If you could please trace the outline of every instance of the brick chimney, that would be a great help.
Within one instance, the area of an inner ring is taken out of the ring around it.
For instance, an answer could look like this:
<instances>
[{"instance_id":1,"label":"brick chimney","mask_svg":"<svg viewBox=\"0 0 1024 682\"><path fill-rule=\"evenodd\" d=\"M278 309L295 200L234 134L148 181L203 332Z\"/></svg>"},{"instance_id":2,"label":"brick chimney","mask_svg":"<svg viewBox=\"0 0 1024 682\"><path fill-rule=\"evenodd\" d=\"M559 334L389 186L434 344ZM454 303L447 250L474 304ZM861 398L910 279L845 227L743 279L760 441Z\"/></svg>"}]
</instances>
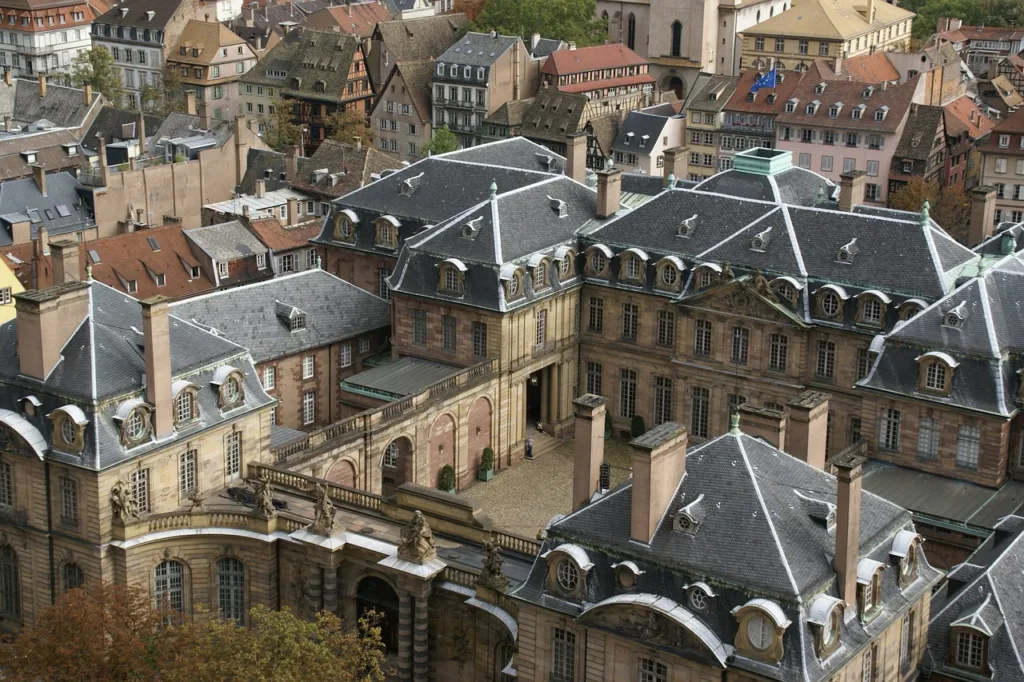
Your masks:
<instances>
[{"instance_id":1,"label":"brick chimney","mask_svg":"<svg viewBox=\"0 0 1024 682\"><path fill-rule=\"evenodd\" d=\"M88 314L89 306L89 284L77 282L43 289L16 294L17 326L17 338L20 373L25 376L44 381L60 361L62 350Z\"/></svg>"},{"instance_id":2,"label":"brick chimney","mask_svg":"<svg viewBox=\"0 0 1024 682\"><path fill-rule=\"evenodd\" d=\"M295 226L298 222L298 200L294 197L290 197L287 202L287 226Z\"/></svg>"},{"instance_id":3,"label":"brick chimney","mask_svg":"<svg viewBox=\"0 0 1024 682\"><path fill-rule=\"evenodd\" d=\"M848 212L852 211L855 206L864 203L865 191L866 172L861 170L855 170L840 175L840 187L839 210Z\"/></svg>"},{"instance_id":4,"label":"brick chimney","mask_svg":"<svg viewBox=\"0 0 1024 682\"><path fill-rule=\"evenodd\" d=\"M40 98L44 98L47 93L47 80L46 75L40 74L38 80L38 90Z\"/></svg>"},{"instance_id":5,"label":"brick chimney","mask_svg":"<svg viewBox=\"0 0 1024 682\"><path fill-rule=\"evenodd\" d=\"M144 340L146 401L153 407L154 421L154 433L159 439L173 430L173 418L171 384L171 360L169 338L169 310L166 296L154 296L141 301Z\"/></svg>"},{"instance_id":6,"label":"brick chimney","mask_svg":"<svg viewBox=\"0 0 1024 682\"><path fill-rule=\"evenodd\" d=\"M285 167L286 177L289 182L294 181L298 174L298 161L302 154L301 146L296 145L288 147L285 156Z\"/></svg>"},{"instance_id":7,"label":"brick chimney","mask_svg":"<svg viewBox=\"0 0 1024 682\"><path fill-rule=\"evenodd\" d=\"M632 455L631 539L646 544L651 541L659 523L667 511L685 471L685 462L688 432L685 426L672 422L667 422L653 428L643 435L631 441Z\"/></svg>"},{"instance_id":8,"label":"brick chimney","mask_svg":"<svg viewBox=\"0 0 1024 682\"><path fill-rule=\"evenodd\" d=\"M255 179L255 196L258 198L263 198L266 193L266 184L265 179L261 178Z\"/></svg>"},{"instance_id":9,"label":"brick chimney","mask_svg":"<svg viewBox=\"0 0 1024 682\"><path fill-rule=\"evenodd\" d=\"M689 175L688 170L688 147L683 146L666 149L664 155L664 165L663 172L666 179L670 174L674 176L677 181L683 181L687 179Z\"/></svg>"},{"instance_id":10,"label":"brick chimney","mask_svg":"<svg viewBox=\"0 0 1024 682\"><path fill-rule=\"evenodd\" d=\"M574 462L573 471L573 512L589 503L599 484L600 467L604 458L605 425L607 400L603 397L592 394L586 394L574 400L575 424Z\"/></svg>"},{"instance_id":11,"label":"brick chimney","mask_svg":"<svg viewBox=\"0 0 1024 682\"><path fill-rule=\"evenodd\" d=\"M186 113L193 116L197 115L196 92L192 90L185 91Z\"/></svg>"},{"instance_id":12,"label":"brick chimney","mask_svg":"<svg viewBox=\"0 0 1024 682\"><path fill-rule=\"evenodd\" d=\"M92 96L92 88L91 84L87 83L83 87L83 95L84 101L87 106L91 106L93 97Z\"/></svg>"},{"instance_id":13,"label":"brick chimney","mask_svg":"<svg viewBox=\"0 0 1024 682\"><path fill-rule=\"evenodd\" d=\"M621 170L614 168L607 168L597 172L598 181L597 186L597 209L596 214L598 218L606 218L615 214L620 206L621 180Z\"/></svg>"},{"instance_id":14,"label":"brick chimney","mask_svg":"<svg viewBox=\"0 0 1024 682\"><path fill-rule=\"evenodd\" d=\"M775 447L781 450L786 450L786 436L788 428L789 416L786 411L780 411L768 408L761 408L748 404L744 404L739 407L738 411L741 417L743 426L743 432L752 437L759 437L770 443Z\"/></svg>"},{"instance_id":15,"label":"brick chimney","mask_svg":"<svg viewBox=\"0 0 1024 682\"><path fill-rule=\"evenodd\" d=\"M566 169L565 174L575 181L582 183L586 183L586 156L588 137L586 132L578 132L567 136L567 148Z\"/></svg>"},{"instance_id":16,"label":"brick chimney","mask_svg":"<svg viewBox=\"0 0 1024 682\"><path fill-rule=\"evenodd\" d=\"M38 164L32 166L33 176L39 190L42 196L47 196L46 175L46 171L44 167Z\"/></svg>"},{"instance_id":17,"label":"brick chimney","mask_svg":"<svg viewBox=\"0 0 1024 682\"><path fill-rule=\"evenodd\" d=\"M970 216L968 240L970 248L975 246L993 235L995 231L995 211L996 187L988 185L982 185L969 190L970 208Z\"/></svg>"},{"instance_id":18,"label":"brick chimney","mask_svg":"<svg viewBox=\"0 0 1024 682\"><path fill-rule=\"evenodd\" d=\"M53 280L55 285L70 283L79 281L80 277L79 262L79 246L77 242L69 239L66 239L50 243Z\"/></svg>"},{"instance_id":19,"label":"brick chimney","mask_svg":"<svg viewBox=\"0 0 1024 682\"><path fill-rule=\"evenodd\" d=\"M851 455L834 462L837 473L837 507L835 536L836 540L834 567L837 573L840 597L847 605L847 614L856 613L857 603L857 570L859 559L859 538L862 489L862 468L865 458L857 455Z\"/></svg>"},{"instance_id":20,"label":"brick chimney","mask_svg":"<svg viewBox=\"0 0 1024 682\"><path fill-rule=\"evenodd\" d=\"M786 452L820 470L824 469L826 450L829 395L818 391L805 391L788 404L789 410L789 420L786 438Z\"/></svg>"}]
</instances>

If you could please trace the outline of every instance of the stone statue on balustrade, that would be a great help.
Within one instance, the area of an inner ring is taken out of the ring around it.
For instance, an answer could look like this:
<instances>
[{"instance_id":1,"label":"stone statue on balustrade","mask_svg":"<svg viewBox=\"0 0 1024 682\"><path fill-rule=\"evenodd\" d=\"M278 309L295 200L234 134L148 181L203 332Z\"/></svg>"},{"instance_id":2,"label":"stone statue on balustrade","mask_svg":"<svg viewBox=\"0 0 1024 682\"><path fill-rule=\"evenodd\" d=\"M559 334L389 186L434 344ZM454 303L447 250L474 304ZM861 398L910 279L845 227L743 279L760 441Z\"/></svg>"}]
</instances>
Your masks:
<instances>
[{"instance_id":1,"label":"stone statue on balustrade","mask_svg":"<svg viewBox=\"0 0 1024 682\"><path fill-rule=\"evenodd\" d=\"M424 564L436 558L436 546L432 532L423 514L416 510L409 524L401 530L401 543L398 549L398 558L404 560L419 564Z\"/></svg>"},{"instance_id":2,"label":"stone statue on balustrade","mask_svg":"<svg viewBox=\"0 0 1024 682\"><path fill-rule=\"evenodd\" d=\"M315 489L316 501L314 511L314 521L309 528L314 532L320 534L329 536L333 533L335 525L335 508L324 486L317 482Z\"/></svg>"},{"instance_id":3,"label":"stone statue on balustrade","mask_svg":"<svg viewBox=\"0 0 1024 682\"><path fill-rule=\"evenodd\" d=\"M264 517L269 518L275 514L275 508L273 502L273 489L269 480L263 474L259 478L251 479L248 482L253 489L257 508Z\"/></svg>"},{"instance_id":4,"label":"stone statue on balustrade","mask_svg":"<svg viewBox=\"0 0 1024 682\"><path fill-rule=\"evenodd\" d=\"M486 554L481 573L478 577L477 583L484 586L489 587L498 591L504 591L507 585L507 579L503 571L503 560L500 547L493 537L484 542L484 549Z\"/></svg>"},{"instance_id":5,"label":"stone statue on balustrade","mask_svg":"<svg viewBox=\"0 0 1024 682\"><path fill-rule=\"evenodd\" d=\"M125 523L131 518L139 519L137 500L132 491L130 484L122 479L119 479L114 485L111 490L111 503L113 511L113 516L115 520Z\"/></svg>"}]
</instances>

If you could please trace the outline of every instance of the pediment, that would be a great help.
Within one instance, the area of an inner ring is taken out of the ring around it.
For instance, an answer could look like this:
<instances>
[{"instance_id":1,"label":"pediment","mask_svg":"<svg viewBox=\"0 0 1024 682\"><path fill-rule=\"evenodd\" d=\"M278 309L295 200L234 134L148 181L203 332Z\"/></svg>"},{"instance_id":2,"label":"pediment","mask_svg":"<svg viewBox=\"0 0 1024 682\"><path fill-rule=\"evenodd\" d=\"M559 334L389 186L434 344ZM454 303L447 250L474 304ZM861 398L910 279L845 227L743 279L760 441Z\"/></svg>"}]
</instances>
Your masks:
<instances>
[{"instance_id":1,"label":"pediment","mask_svg":"<svg viewBox=\"0 0 1024 682\"><path fill-rule=\"evenodd\" d=\"M741 278L726 281L681 299L680 304L689 308L759 319L772 322L805 328L810 326L785 304L780 301L762 277L763 282L759 282L756 276L745 276Z\"/></svg>"}]
</instances>

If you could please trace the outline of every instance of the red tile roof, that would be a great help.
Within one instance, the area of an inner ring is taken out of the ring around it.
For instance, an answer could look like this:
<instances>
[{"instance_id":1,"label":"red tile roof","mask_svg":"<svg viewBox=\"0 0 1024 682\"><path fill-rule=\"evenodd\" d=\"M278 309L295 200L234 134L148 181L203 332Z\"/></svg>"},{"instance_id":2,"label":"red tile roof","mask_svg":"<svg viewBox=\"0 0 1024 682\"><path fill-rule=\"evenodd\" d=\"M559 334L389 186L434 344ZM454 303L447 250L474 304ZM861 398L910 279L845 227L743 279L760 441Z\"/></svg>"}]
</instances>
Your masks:
<instances>
[{"instance_id":1,"label":"red tile roof","mask_svg":"<svg viewBox=\"0 0 1024 682\"><path fill-rule=\"evenodd\" d=\"M330 7L311 14L306 20L305 25L314 28L340 29L341 32L355 35L364 38L369 38L373 33L377 23L381 21L390 21L392 17L383 4L375 1L367 2L357 2L348 4L343 7Z\"/></svg>"},{"instance_id":2,"label":"red tile roof","mask_svg":"<svg viewBox=\"0 0 1024 682\"><path fill-rule=\"evenodd\" d=\"M896 81L900 80L900 74L890 61L884 52L875 52L877 53L849 58L843 60L840 69L840 76L849 75L854 81L866 83L880 83L884 81Z\"/></svg>"},{"instance_id":3,"label":"red tile roof","mask_svg":"<svg viewBox=\"0 0 1024 682\"><path fill-rule=\"evenodd\" d=\"M318 219L304 223L298 227L288 228L282 225L278 219L271 218L251 221L251 228L268 248L276 252L285 251L307 245L310 239L318 235L321 229L321 221Z\"/></svg>"},{"instance_id":4,"label":"red tile roof","mask_svg":"<svg viewBox=\"0 0 1024 682\"><path fill-rule=\"evenodd\" d=\"M936 38L944 39L953 42L959 42L976 39L989 40L1014 40L1024 36L1024 29L1009 27L977 26L961 26L959 29L936 34Z\"/></svg>"},{"instance_id":5,"label":"red tile roof","mask_svg":"<svg viewBox=\"0 0 1024 682\"><path fill-rule=\"evenodd\" d=\"M1024 133L1024 108L1022 108L994 127L994 133ZM997 137L993 134L992 138ZM991 138L989 143L992 143Z\"/></svg>"},{"instance_id":6,"label":"red tile roof","mask_svg":"<svg viewBox=\"0 0 1024 682\"><path fill-rule=\"evenodd\" d=\"M982 111L968 95L949 102L944 108L944 121L947 134L954 136L959 135L965 132L973 139L978 139L995 127L994 122L984 115Z\"/></svg>"},{"instance_id":7,"label":"red tile roof","mask_svg":"<svg viewBox=\"0 0 1024 682\"><path fill-rule=\"evenodd\" d=\"M572 50L560 50L552 53L548 58L542 68L543 74L563 75L609 68L615 68L649 63L644 59L621 43L612 44L589 47Z\"/></svg>"}]
</instances>

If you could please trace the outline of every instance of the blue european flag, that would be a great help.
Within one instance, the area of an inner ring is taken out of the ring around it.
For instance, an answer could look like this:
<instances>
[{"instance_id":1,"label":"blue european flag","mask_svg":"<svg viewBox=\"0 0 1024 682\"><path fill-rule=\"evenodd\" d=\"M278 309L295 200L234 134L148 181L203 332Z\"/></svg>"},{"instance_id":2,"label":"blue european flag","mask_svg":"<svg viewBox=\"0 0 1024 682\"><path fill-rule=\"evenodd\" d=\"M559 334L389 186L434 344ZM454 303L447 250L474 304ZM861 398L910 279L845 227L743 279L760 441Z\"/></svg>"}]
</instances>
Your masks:
<instances>
[{"instance_id":1,"label":"blue european flag","mask_svg":"<svg viewBox=\"0 0 1024 682\"><path fill-rule=\"evenodd\" d=\"M756 92L762 88L776 88L776 69L774 66L768 73L757 79L751 87L750 92Z\"/></svg>"}]
</instances>

